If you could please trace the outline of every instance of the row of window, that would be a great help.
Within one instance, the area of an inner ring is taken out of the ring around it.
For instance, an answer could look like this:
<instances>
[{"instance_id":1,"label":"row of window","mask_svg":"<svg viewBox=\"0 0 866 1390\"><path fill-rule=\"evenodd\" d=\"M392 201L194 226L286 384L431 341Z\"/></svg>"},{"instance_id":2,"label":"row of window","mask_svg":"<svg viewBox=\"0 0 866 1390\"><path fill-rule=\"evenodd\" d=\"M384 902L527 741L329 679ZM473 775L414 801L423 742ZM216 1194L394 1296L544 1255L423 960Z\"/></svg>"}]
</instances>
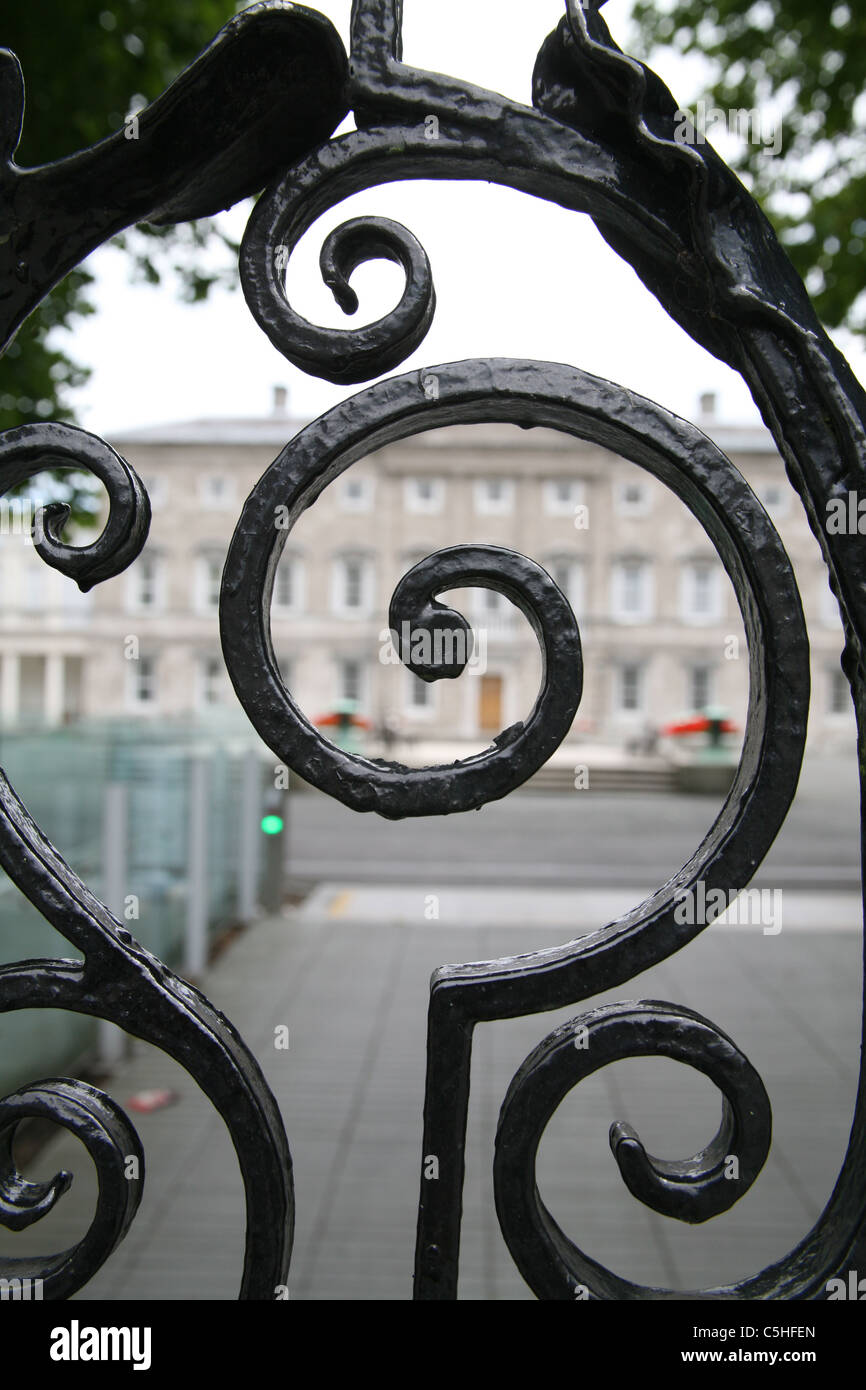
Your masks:
<instances>
[{"instance_id":1,"label":"row of window","mask_svg":"<svg viewBox=\"0 0 866 1390\"><path fill-rule=\"evenodd\" d=\"M441 477L421 476L404 479L403 486L404 507L407 512L419 514L436 514L445 511L447 481ZM514 510L516 490L515 482L512 478L490 477L475 480L473 484L473 500L475 512L480 515L511 515ZM543 510L549 515L573 516L576 508L584 502L585 487L582 481L569 479L553 479L542 483ZM369 510L372 506L374 479L346 479L341 501L345 510Z\"/></svg>"},{"instance_id":2,"label":"row of window","mask_svg":"<svg viewBox=\"0 0 866 1390\"><path fill-rule=\"evenodd\" d=\"M642 557L625 557L612 564L609 612L614 621L649 622L656 616L655 575L654 562ZM715 561L701 559L681 563L678 605L681 620L695 624L721 622L726 614L724 571ZM367 554L346 554L332 561L330 611L337 616L372 617L376 604L375 559ZM166 565L157 551L142 555L128 573L127 611L160 613L166 609ZM273 600L275 615L295 616L306 612L306 569L302 556L285 553L276 571ZM586 615L586 561L569 556L547 557L541 562L568 598L578 618ZM194 567L194 608L200 613L214 612L218 609L223 563L222 554L200 554ZM25 611L41 611L50 605L46 582L52 578L43 565L35 563L24 568L21 602ZM472 602L477 619L503 627L513 622L516 613L499 593L491 590L474 590ZM63 611L71 617L89 612L91 598L67 583L61 590ZM838 605L822 576L819 588L821 620L830 624L838 623Z\"/></svg>"},{"instance_id":3,"label":"row of window","mask_svg":"<svg viewBox=\"0 0 866 1390\"><path fill-rule=\"evenodd\" d=\"M619 665L616 669L614 692L614 709L617 714L647 714L647 669L644 663L630 662ZM708 664L697 664L686 668L686 688L685 705L690 711L702 712L715 703L715 668Z\"/></svg>"},{"instance_id":4,"label":"row of window","mask_svg":"<svg viewBox=\"0 0 866 1390\"><path fill-rule=\"evenodd\" d=\"M129 703L142 709L157 707L159 694L158 679L158 658L150 654L143 654L135 661L128 664L128 691ZM197 662L197 704L201 707L211 707L225 704L228 695L229 687L225 664L218 657L204 657Z\"/></svg>"},{"instance_id":5,"label":"row of window","mask_svg":"<svg viewBox=\"0 0 866 1390\"><path fill-rule=\"evenodd\" d=\"M76 585L67 581L57 584L57 577L40 560L34 559L21 567L19 598L21 607L28 612L37 612L52 608L71 618L82 618L91 611L93 595L80 591ZM4 590L7 576L3 574Z\"/></svg>"},{"instance_id":6,"label":"row of window","mask_svg":"<svg viewBox=\"0 0 866 1390\"><path fill-rule=\"evenodd\" d=\"M641 714L647 712L647 665L642 662L624 662L615 667L613 703L615 712L621 714ZM717 668L710 663L698 663L685 666L684 704L690 711L702 712L717 703ZM340 698L363 704L367 695L363 662L357 659L340 661L338 689ZM842 671L835 668L828 672L828 714L845 715L851 712L851 695L847 680ZM430 711L434 706L436 687L406 672L408 680L407 707L417 711Z\"/></svg>"},{"instance_id":7,"label":"row of window","mask_svg":"<svg viewBox=\"0 0 866 1390\"><path fill-rule=\"evenodd\" d=\"M197 502L207 510L227 510L238 507L237 478L225 474L201 475L198 480ZM142 481L147 491L153 509L158 510L165 506L168 500L168 479L164 474L143 477ZM184 483L185 499L187 489Z\"/></svg>"},{"instance_id":8,"label":"row of window","mask_svg":"<svg viewBox=\"0 0 866 1390\"><path fill-rule=\"evenodd\" d=\"M435 514L444 511L448 485L443 477L425 475L403 479L403 499L405 511L417 514ZM477 478L473 484L474 509L478 515L508 515L514 512L516 490L515 479L504 477ZM542 481L542 508L547 515L571 516L585 500L585 484L581 479L558 478ZM613 480L614 513L624 517L644 517L652 511L653 492L651 484L641 478ZM374 503L376 479L350 472L336 484L339 507L345 512L370 512ZM198 500L207 509L231 509L237 506L236 479L226 475L208 475L200 478ZM774 518L787 514L790 504L790 488L774 483L765 486L760 494L765 506ZM165 506L169 484L164 474L145 480L154 509Z\"/></svg>"},{"instance_id":9,"label":"row of window","mask_svg":"<svg viewBox=\"0 0 866 1390\"><path fill-rule=\"evenodd\" d=\"M636 557L616 561L611 568L610 611L615 620L638 622L650 621L655 613L654 565L650 560ZM332 563L330 607L336 616L371 616L375 607L375 561L371 556L349 554L337 557ZM682 620L698 623L721 621L726 610L722 568L713 561L696 560L681 565L679 605ZM164 606L163 567L158 554L143 555L129 573L129 607L134 611L160 611ZM304 613L306 600L305 565L300 555L284 555L276 571L273 599L274 612L286 615ZM551 557L545 563L549 573L568 598L578 617L585 612L585 563L570 557ZM199 555L195 573L195 608L202 613L218 608L223 563L220 555ZM492 590L473 590L475 614L481 619L507 621L514 613L502 595Z\"/></svg>"},{"instance_id":10,"label":"row of window","mask_svg":"<svg viewBox=\"0 0 866 1390\"><path fill-rule=\"evenodd\" d=\"M647 692L647 665L641 662L628 662L617 666L614 691L614 713L635 715L648 713ZM701 712L718 703L716 692L716 668L709 664L695 664L686 668L686 705L690 711ZM846 677L839 668L827 671L827 699L826 710L829 715L846 716L852 713L851 691Z\"/></svg>"},{"instance_id":11,"label":"row of window","mask_svg":"<svg viewBox=\"0 0 866 1390\"><path fill-rule=\"evenodd\" d=\"M219 706L225 703L229 688L224 663L217 657L202 657L198 664L198 704L203 707ZM158 700L157 659L154 655L142 655L130 668L129 696L132 704L139 707L154 707ZM355 659L338 661L336 697L361 705L366 701L367 694L363 661ZM404 674L407 687L406 705L409 709L419 711L430 710L433 706L433 688L405 669ZM290 688L291 678L289 663L281 662L281 673L284 681Z\"/></svg>"},{"instance_id":12,"label":"row of window","mask_svg":"<svg viewBox=\"0 0 866 1390\"><path fill-rule=\"evenodd\" d=\"M618 715L648 715L648 668L645 662L624 662L614 667L613 712ZM717 703L716 686L717 668L708 662L685 666L684 707L699 713ZM130 664L130 702L139 708L155 707L158 699L158 661L154 655L142 655L138 661ZM218 657L204 657L199 660L198 685L198 701L203 708L225 704L229 689L224 664ZM354 702L363 708L369 701L366 666L360 659L344 659L337 662L335 698ZM406 710L413 713L434 713L437 701L436 685L425 683L404 669ZM832 715L848 715L851 710L850 689L842 670L834 669L828 672L827 712ZM291 688L291 674L287 663L281 663L283 679Z\"/></svg>"},{"instance_id":13,"label":"row of window","mask_svg":"<svg viewBox=\"0 0 866 1390\"><path fill-rule=\"evenodd\" d=\"M418 513L434 513L443 510L446 493L445 479L437 477L422 476L404 479L404 505L407 511ZM508 514L513 510L515 485L513 479L494 477L476 480L474 487L475 509L480 514ZM337 497L341 509L347 512L366 512L372 510L375 493L375 478L350 473L337 484ZM583 500L583 483L577 480L557 480L546 481L543 493L545 511L549 514L572 514L574 509ZM208 509L229 509L237 504L235 479L224 475L210 475L199 478L199 503ZM168 479L161 475L144 479L154 510L164 507L168 496Z\"/></svg>"}]
</instances>

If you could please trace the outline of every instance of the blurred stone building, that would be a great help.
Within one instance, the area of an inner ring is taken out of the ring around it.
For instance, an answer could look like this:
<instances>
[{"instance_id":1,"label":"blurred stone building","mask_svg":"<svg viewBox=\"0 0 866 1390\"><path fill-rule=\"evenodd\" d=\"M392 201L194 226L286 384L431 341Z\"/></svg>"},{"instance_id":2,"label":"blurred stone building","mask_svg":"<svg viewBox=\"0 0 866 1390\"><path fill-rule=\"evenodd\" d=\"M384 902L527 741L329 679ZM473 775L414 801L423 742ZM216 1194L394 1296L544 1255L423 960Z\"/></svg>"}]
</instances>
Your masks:
<instances>
[{"instance_id":1,"label":"blurred stone building","mask_svg":"<svg viewBox=\"0 0 866 1390\"><path fill-rule=\"evenodd\" d=\"M272 609L273 642L285 681L313 721L351 700L375 733L405 741L454 745L455 757L486 745L496 733L530 713L542 674L536 639L521 614L500 595L481 589L450 597L476 630L475 656L462 678L425 684L389 659L388 604L397 581L416 560L444 546L484 541L523 552L543 565L569 597L579 622L585 661L584 693L571 739L614 747L652 747L659 728L715 706L743 728L749 688L745 637L732 586L700 526L668 489L634 465L556 431L481 424L431 432L386 447L358 462L331 484L291 531L277 572ZM5 534L0 551L3 596L0 701L4 725L122 716L243 720L222 663L218 632L218 601L223 561L242 503L257 479L300 425L286 414L285 392L277 388L272 416L255 419L212 419L129 431L110 440L141 474L152 500L153 522L145 552L126 573L86 594L39 562L25 536ZM778 527L797 574L812 646L813 690L810 738L822 747L853 747L853 715L839 663L843 634L820 554L768 432L759 427L727 427L715 418L713 397L704 396L698 421L746 477Z\"/></svg>"}]
</instances>

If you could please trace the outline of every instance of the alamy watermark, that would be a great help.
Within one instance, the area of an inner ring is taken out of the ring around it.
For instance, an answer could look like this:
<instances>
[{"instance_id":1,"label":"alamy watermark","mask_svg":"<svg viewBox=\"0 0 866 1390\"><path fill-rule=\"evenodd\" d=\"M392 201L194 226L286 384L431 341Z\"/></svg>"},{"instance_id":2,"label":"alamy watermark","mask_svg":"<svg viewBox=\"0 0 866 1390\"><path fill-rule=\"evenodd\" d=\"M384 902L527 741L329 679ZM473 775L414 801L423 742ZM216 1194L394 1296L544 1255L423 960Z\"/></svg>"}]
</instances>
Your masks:
<instances>
[{"instance_id":1,"label":"alamy watermark","mask_svg":"<svg viewBox=\"0 0 866 1390\"><path fill-rule=\"evenodd\" d=\"M866 1279L860 1278L859 1273L850 1269L847 1273L847 1280L838 1277L830 1279L825 1286L828 1297L827 1301L866 1301Z\"/></svg>"},{"instance_id":2,"label":"alamy watermark","mask_svg":"<svg viewBox=\"0 0 866 1390\"><path fill-rule=\"evenodd\" d=\"M783 126L772 119L769 112L757 108L724 110L707 104L706 100L699 100L695 110L679 109L675 114L674 138L677 144L685 146L701 146L707 143L707 132L714 127L721 127L730 134L738 136L750 144L762 146L776 156L781 153L783 140Z\"/></svg>"},{"instance_id":3,"label":"alamy watermark","mask_svg":"<svg viewBox=\"0 0 866 1390\"><path fill-rule=\"evenodd\" d=\"M150 1369L152 1358L152 1331L150 1327L108 1326L83 1326L74 1318L68 1327L58 1326L52 1329L49 1356L53 1361L130 1362L134 1371Z\"/></svg>"},{"instance_id":4,"label":"alamy watermark","mask_svg":"<svg viewBox=\"0 0 866 1390\"><path fill-rule=\"evenodd\" d=\"M826 510L825 529L829 535L866 535L866 496L861 497L855 490L842 496L827 499Z\"/></svg>"},{"instance_id":5,"label":"alamy watermark","mask_svg":"<svg viewBox=\"0 0 866 1390\"><path fill-rule=\"evenodd\" d=\"M0 536L19 536L29 541L38 542L45 538L41 522L41 514L42 504L29 498L4 498L0 499Z\"/></svg>"},{"instance_id":6,"label":"alamy watermark","mask_svg":"<svg viewBox=\"0 0 866 1390\"><path fill-rule=\"evenodd\" d=\"M402 665L400 651L414 665L430 668L441 667L462 667L477 674L484 674L487 668L487 631L483 628L468 629L461 626L455 628L435 627L432 631L426 628L413 628L409 622L403 621L399 635L394 629L383 629L379 635L380 647L379 660L382 665Z\"/></svg>"},{"instance_id":7,"label":"alamy watermark","mask_svg":"<svg viewBox=\"0 0 866 1390\"><path fill-rule=\"evenodd\" d=\"M43 1291L44 1287L42 1278L15 1278L0 1278L0 1301L42 1301L44 1296Z\"/></svg>"},{"instance_id":8,"label":"alamy watermark","mask_svg":"<svg viewBox=\"0 0 866 1390\"><path fill-rule=\"evenodd\" d=\"M705 881L699 879L694 889L684 890L677 894L677 905L674 911L674 921L681 925L706 925L715 920L724 913L727 923L733 925L762 925L764 935L778 935L782 929L782 889L755 889L739 890L707 889Z\"/></svg>"}]
</instances>

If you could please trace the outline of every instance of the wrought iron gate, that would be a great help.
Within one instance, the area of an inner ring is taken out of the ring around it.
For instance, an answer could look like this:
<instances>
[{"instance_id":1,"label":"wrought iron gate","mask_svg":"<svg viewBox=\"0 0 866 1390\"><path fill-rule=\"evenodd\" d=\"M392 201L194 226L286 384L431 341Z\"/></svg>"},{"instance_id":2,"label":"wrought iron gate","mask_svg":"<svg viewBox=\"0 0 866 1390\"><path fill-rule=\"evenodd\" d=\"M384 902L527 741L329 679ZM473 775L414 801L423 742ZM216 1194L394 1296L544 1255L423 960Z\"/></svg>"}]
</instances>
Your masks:
<instances>
[{"instance_id":1,"label":"wrought iron gate","mask_svg":"<svg viewBox=\"0 0 866 1390\"><path fill-rule=\"evenodd\" d=\"M25 171L14 164L23 107L23 77L13 54L0 53L2 339L7 342L44 295L88 253L133 221L174 222L211 214L263 188L242 243L239 272L250 311L276 347L303 371L349 385L395 370L424 339L436 306L431 269L423 247L402 225L375 217L349 220L325 240L321 274L347 314L358 308L348 277L363 260L385 256L404 267L405 289L394 311L358 331L315 328L294 311L284 295L284 269L295 245L320 214L361 188L408 178L487 179L585 213L695 341L742 373L772 433L823 553L845 625L844 669L851 685L863 750L866 553L855 536L827 533L827 504L866 490L866 396L824 331L762 211L709 146L675 139L676 101L655 74L617 48L600 13L605 0L574 0L536 59L532 108L401 62L401 0L355 0L350 59L330 22L309 8L270 0L244 11L140 118L137 141L120 134L57 164ZM415 565L397 585L389 611L394 632L468 627L434 596L447 587L485 586L506 595L532 623L544 656L544 682L532 713L467 762L418 770L356 756L327 743L299 710L278 673L267 619L275 569L287 532L274 515L286 508L290 526L343 469L383 444L443 425L489 420L546 426L600 444L652 472L684 501L710 537L733 583L749 637L749 723L735 783L713 827L682 870L626 916L556 950L439 970L431 985L423 1155L438 1157L439 1182L420 1184L415 1298L455 1298L472 1037L476 1024L570 1006L628 980L686 945L703 927L677 922L675 904L699 882L724 892L747 885L783 822L798 784L809 701L808 648L797 588L779 537L745 481L709 439L655 404L563 364L474 359L389 378L338 406L290 441L251 492L237 524L225 567L219 615L226 666L251 722L279 759L347 806L393 819L465 811L506 795L540 768L567 733L581 697L581 638L569 603L543 569L525 556L487 545L446 548ZM866 1094L862 1075L847 1157L823 1216L789 1256L736 1285L686 1294L634 1285L591 1260L567 1238L542 1203L535 1182L536 1149L555 1106L585 1076L619 1057L669 1056L706 1073L723 1095L722 1127L704 1151L682 1163L654 1160L628 1126L612 1126L611 1149L630 1193L660 1213L694 1223L729 1209L757 1177L770 1148L771 1108L759 1074L715 1023L673 1003L646 1001L591 1009L546 1036L517 1071L502 1104L494 1162L497 1215L514 1260L537 1296L548 1299L824 1299L828 1280L866 1263ZM172 1055L200 1085L229 1127L245 1182L248 1232L240 1298L271 1299L287 1279L294 1223L291 1161L281 1116L256 1062L228 1020L138 943L65 864L3 778L0 864L84 961L31 960L0 968L0 1011L53 1007L105 1018ZM124 1177L124 1156L145 1157L130 1121L107 1095L80 1081L53 1079L25 1087L0 1102L0 1224L21 1230L51 1211L66 1182L27 1183L12 1163L12 1133L25 1116L46 1116L76 1133L97 1166L100 1196L91 1229L75 1248L38 1261L0 1261L2 1276L42 1278L46 1298L63 1299L82 1287L126 1234L142 1188ZM55 463L87 469L106 485L111 513L98 541L79 550L63 542L64 506L46 506L35 544L43 560L86 589L120 574L145 546L151 511L138 476L105 442L79 429L51 423L21 427L0 437L2 491ZM424 681L461 671L419 664L404 650L401 659ZM725 1180L724 1159L739 1156L739 1180ZM330 138L350 110L358 129Z\"/></svg>"}]
</instances>

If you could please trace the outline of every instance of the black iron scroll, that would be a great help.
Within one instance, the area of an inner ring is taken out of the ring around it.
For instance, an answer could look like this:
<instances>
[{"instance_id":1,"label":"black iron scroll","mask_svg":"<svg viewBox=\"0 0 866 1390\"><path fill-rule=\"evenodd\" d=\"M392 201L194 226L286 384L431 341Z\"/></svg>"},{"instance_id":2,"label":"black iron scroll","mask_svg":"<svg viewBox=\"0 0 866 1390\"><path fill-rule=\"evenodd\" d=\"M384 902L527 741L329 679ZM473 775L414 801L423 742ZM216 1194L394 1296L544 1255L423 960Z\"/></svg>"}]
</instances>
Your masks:
<instances>
[{"instance_id":1,"label":"black iron scroll","mask_svg":"<svg viewBox=\"0 0 866 1390\"><path fill-rule=\"evenodd\" d=\"M67 271L115 232L137 220L178 221L212 213L255 191L272 175L328 137L346 114L346 56L338 36L326 18L296 5L265 4L241 13L159 99L139 115L139 140L127 141L121 133L52 166L22 170L13 162L23 116L23 78L15 55L0 50L0 343L6 347L22 321ZM106 1019L167 1052L187 1070L222 1115L235 1146L246 1193L246 1244L240 1298L272 1300L286 1284L295 1222L291 1159L281 1115L259 1067L233 1026L199 992L144 949L79 879L37 828L6 779L0 773L0 864L49 922L81 953L83 960L40 960L0 967L0 1011L57 1007ZM134 1127L107 1095L81 1082L63 1078L39 1081L0 1101L0 1225L20 1230L47 1214L69 1185L68 1173L45 1184L28 1183L15 1168L11 1145L18 1122L32 1115L52 1119L82 1140L96 1166L100 1194L90 1229L76 1247L37 1260L0 1259L0 1278L41 1279L44 1299L66 1299L89 1281L126 1233L140 1202L145 1159ZM46 467L69 466L90 470L107 489L111 510L98 541L79 550L61 541L68 510L54 503L35 516L36 547L45 562L76 580L83 591L122 572L144 548L151 518L147 495L135 472L102 441L68 425L25 426L0 436L0 495ZM135 1180L125 1177L128 1156L139 1158Z\"/></svg>"},{"instance_id":2,"label":"black iron scroll","mask_svg":"<svg viewBox=\"0 0 866 1390\"><path fill-rule=\"evenodd\" d=\"M362 260L385 256L404 266L406 288L392 313L361 329L321 329L300 317L285 298L284 271L292 249L321 213L360 189L405 178L488 179L587 213L675 319L703 346L742 373L774 437L825 558L846 629L843 666L851 684L863 750L865 559L854 538L826 534L827 503L866 489L866 396L817 321L804 289L755 202L707 144L684 146L673 137L678 105L656 75L617 49L599 12L605 0L574 0L536 59L532 107L402 64L400 0L355 0L350 63L327 21L300 6L266 3L248 9L141 119L151 141L135 182L116 184L118 150L111 141L46 170L18 171L11 162L18 117L7 120L5 324L9 333L73 261L57 249L64 218L76 259L133 218L183 219L228 203L274 176L250 217L239 268L249 308L276 347L303 370L343 384L365 382L397 367L422 343L436 306L426 252L408 230L385 218L352 218L325 240L321 273L346 313L359 307L348 278ZM416 1299L456 1297L471 1038L476 1023L563 1008L624 982L681 948L703 928L677 923L673 907L700 879L711 889L747 885L783 823L799 779L809 700L808 649L797 585L771 521L731 462L697 430L630 392L563 365L494 359L445 364L383 381L339 406L290 441L250 494L235 531L224 574L219 617L228 672L253 724L281 760L348 806L392 818L458 812L506 795L545 762L567 732L581 695L580 634L566 598L533 560L492 546L460 547L430 555L402 579L391 601L391 627L453 628L466 621L436 599L444 589L474 585L498 589L522 609L537 633L545 670L536 706L481 755L446 767L411 769L338 751L309 724L283 684L271 647L268 614L273 575L288 531L273 524L276 507L293 523L343 469L383 444L444 425L488 420L546 426L601 445L651 472L684 501L712 540L737 593L750 649L750 712L739 769L716 822L687 864L643 904L589 936L540 953L437 970L431 988L423 1155L437 1155L440 1181L422 1184L416 1254ZM826 1282L866 1258L866 1087L862 1078L847 1156L824 1214L788 1257L734 1286L685 1293L634 1285L588 1258L557 1226L535 1186L535 1154L546 1123L563 1096L591 1070L628 1055L667 1055L706 1073L723 1094L721 1129L700 1154L676 1163L653 1159L626 1125L612 1126L611 1147L629 1191L661 1213L695 1223L728 1209L757 1177L770 1146L771 1112L763 1083L734 1041L712 1022L669 1002L611 1004L581 1015L544 1038L517 1073L502 1104L494 1167L497 1214L515 1262L539 1298L713 1298L812 1299L826 1297ZM33 961L0 972L0 1008L58 1005L108 1017L169 1051L200 1077L229 1125L248 1185L249 1237L242 1297L271 1297L289 1260L291 1194L288 1150L276 1107L255 1064L225 1020L134 943L76 879L6 788L1 862L51 922L84 952L84 966ZM2 440L6 487L66 446L107 482L113 510L91 571L61 544L61 518L50 519L42 558L87 583L116 574L144 545L148 508L134 473L91 436L47 425ZM194 99L214 100L218 72L245 96L221 148L193 116ZM27 1192L7 1166L0 1168L0 1221L35 1219L58 1194ZM105 1258L133 1215L107 1200L98 1258ZM165 163L165 133L180 134L191 192L185 193ZM106 1132L129 1121L99 1112L111 1103L75 1092L74 1098ZM21 87L11 59L0 72L9 112ZM90 1255L75 1276L45 1292L61 1297L94 1272ZM279 147L258 140L279 106L284 137ZM406 651L402 659L425 681L461 672L416 666ZM741 1158L739 1180L724 1180L723 1159L733 1148ZM358 129L328 139L349 108ZM0 1107L1 1136L22 1101ZM573 1047L575 1029L586 1030L591 1049Z\"/></svg>"}]
</instances>

